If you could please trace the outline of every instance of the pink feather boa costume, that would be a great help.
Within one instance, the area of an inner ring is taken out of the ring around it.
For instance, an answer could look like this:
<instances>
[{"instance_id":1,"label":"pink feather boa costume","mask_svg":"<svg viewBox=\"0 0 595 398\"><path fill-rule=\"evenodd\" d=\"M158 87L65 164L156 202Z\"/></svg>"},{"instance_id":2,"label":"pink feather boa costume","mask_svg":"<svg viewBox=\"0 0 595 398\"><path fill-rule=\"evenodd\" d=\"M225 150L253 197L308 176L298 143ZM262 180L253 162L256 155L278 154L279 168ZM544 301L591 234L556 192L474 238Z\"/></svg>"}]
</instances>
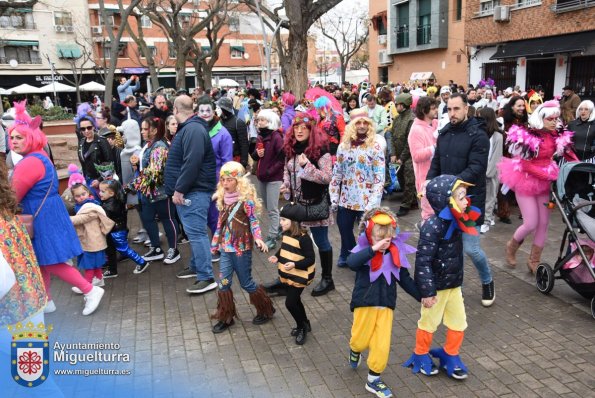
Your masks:
<instances>
[{"instance_id":1,"label":"pink feather boa costume","mask_svg":"<svg viewBox=\"0 0 595 398\"><path fill-rule=\"evenodd\" d=\"M553 159L554 155L573 158L570 148L573 132L567 130L551 132L543 130L533 130L529 131L523 126L513 125L508 132L506 141L509 146L509 152L513 158L504 158L498 163L499 177L501 182L515 192L522 195L531 196L543 194L549 191L551 182L556 180L559 172L559 168Z\"/></svg>"}]
</instances>

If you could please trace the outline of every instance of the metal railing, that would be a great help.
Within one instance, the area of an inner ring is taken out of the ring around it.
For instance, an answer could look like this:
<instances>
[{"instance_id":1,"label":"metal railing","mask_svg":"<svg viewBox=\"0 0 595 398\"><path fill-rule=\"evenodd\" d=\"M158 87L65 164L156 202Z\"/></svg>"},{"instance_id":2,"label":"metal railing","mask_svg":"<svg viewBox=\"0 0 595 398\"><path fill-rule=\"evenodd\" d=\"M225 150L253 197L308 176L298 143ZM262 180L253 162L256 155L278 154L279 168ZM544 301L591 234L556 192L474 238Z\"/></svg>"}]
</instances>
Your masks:
<instances>
[{"instance_id":1,"label":"metal railing","mask_svg":"<svg viewBox=\"0 0 595 398\"><path fill-rule=\"evenodd\" d=\"M549 7L553 12L557 13L561 13L568 12L590 7L595 7L595 0L569 0L567 1L563 0L559 0L554 4Z\"/></svg>"},{"instance_id":2,"label":"metal railing","mask_svg":"<svg viewBox=\"0 0 595 398\"><path fill-rule=\"evenodd\" d=\"M27 21L23 23L14 23L0 20L0 29L7 29L28 30L37 30L37 26L36 23Z\"/></svg>"},{"instance_id":3,"label":"metal railing","mask_svg":"<svg viewBox=\"0 0 595 398\"><path fill-rule=\"evenodd\" d=\"M431 25L427 24L428 25L422 25L417 27L417 45L422 45L429 44L431 40Z\"/></svg>"},{"instance_id":4,"label":"metal railing","mask_svg":"<svg viewBox=\"0 0 595 398\"><path fill-rule=\"evenodd\" d=\"M409 31L408 27L399 27L397 30L397 38L396 42L397 44L397 48L405 48L409 47Z\"/></svg>"}]
</instances>

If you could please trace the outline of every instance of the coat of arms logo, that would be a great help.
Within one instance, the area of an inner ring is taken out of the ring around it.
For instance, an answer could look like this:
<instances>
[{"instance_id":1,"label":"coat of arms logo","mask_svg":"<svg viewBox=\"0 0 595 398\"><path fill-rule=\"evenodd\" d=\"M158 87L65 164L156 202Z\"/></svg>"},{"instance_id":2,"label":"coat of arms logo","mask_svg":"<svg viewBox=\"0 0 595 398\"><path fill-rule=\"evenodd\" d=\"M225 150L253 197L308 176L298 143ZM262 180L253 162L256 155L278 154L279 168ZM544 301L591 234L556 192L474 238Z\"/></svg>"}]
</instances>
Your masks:
<instances>
[{"instance_id":1,"label":"coat of arms logo","mask_svg":"<svg viewBox=\"0 0 595 398\"><path fill-rule=\"evenodd\" d=\"M30 322L24 325L20 323L8 326L8 330L12 334L11 351L11 370L12 378L19 384L26 387L35 387L41 384L47 379L49 372L49 363L50 359L49 350L49 340L48 335L52 330L52 326L41 323L37 325Z\"/></svg>"}]
</instances>

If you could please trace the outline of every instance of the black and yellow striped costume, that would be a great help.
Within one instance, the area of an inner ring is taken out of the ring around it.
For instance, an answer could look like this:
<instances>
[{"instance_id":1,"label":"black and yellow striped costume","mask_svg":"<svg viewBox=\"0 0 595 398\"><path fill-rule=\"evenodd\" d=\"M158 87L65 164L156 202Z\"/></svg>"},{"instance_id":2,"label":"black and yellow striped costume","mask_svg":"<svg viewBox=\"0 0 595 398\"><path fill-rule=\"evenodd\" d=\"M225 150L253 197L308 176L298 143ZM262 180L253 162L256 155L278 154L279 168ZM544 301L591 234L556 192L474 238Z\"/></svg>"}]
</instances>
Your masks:
<instances>
[{"instance_id":1,"label":"black and yellow striped costume","mask_svg":"<svg viewBox=\"0 0 595 398\"><path fill-rule=\"evenodd\" d=\"M284 234L280 249L275 256L278 258L278 270L280 279L283 283L300 288L304 288L312 282L315 276L315 256L312 241L309 235L305 234L298 237L294 237ZM283 264L288 262L294 262L296 267L289 271L285 271Z\"/></svg>"}]
</instances>

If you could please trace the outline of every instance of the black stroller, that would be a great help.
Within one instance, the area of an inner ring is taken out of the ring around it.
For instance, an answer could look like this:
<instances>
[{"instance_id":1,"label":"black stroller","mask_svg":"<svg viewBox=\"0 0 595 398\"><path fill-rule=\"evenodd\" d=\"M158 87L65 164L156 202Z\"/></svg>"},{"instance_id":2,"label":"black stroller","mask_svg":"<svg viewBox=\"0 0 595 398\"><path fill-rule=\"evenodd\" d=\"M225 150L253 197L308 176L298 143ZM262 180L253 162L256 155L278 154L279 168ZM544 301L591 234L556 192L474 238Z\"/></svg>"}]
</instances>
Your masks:
<instances>
[{"instance_id":1,"label":"black stroller","mask_svg":"<svg viewBox=\"0 0 595 398\"><path fill-rule=\"evenodd\" d=\"M538 290L544 294L548 294L553 289L555 279L563 279L578 293L584 297L591 300L591 313L595 319L595 254L595 164L590 163L570 162L562 166L557 180L552 186L553 201L560 211L566 227L563 235L558 258L553 269L548 263L540 263L536 271L536 283ZM579 238L579 233L586 235L585 239Z\"/></svg>"}]
</instances>

